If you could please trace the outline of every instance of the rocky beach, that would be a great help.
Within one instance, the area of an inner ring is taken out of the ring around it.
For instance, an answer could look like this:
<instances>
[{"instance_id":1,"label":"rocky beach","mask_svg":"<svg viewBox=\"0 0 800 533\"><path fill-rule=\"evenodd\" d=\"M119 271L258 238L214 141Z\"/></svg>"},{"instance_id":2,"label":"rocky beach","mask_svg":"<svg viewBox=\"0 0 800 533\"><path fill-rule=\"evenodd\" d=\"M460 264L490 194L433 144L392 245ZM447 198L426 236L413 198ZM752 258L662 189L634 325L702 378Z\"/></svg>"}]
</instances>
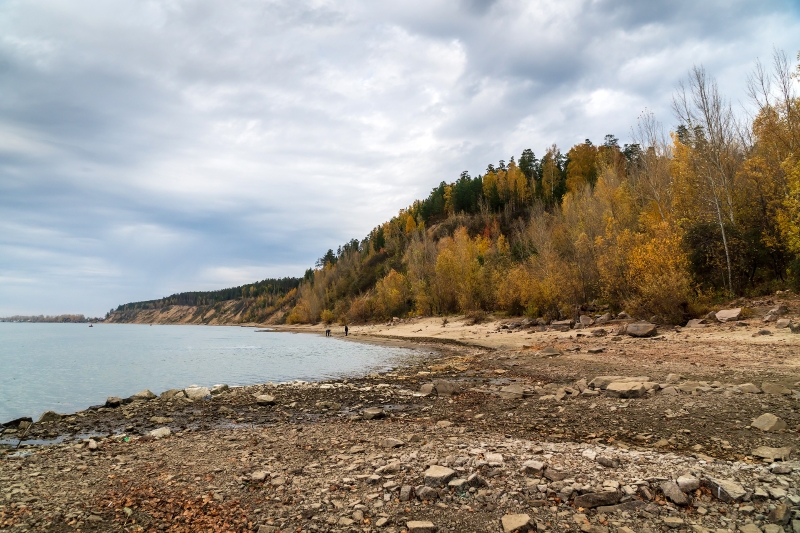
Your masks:
<instances>
[{"instance_id":1,"label":"rocky beach","mask_svg":"<svg viewBox=\"0 0 800 533\"><path fill-rule=\"evenodd\" d=\"M235 387L192 387L155 394L147 391L72 414L45 413L39 420L13 420L3 426L0 460L0 531L252 531L262 533L317 531L409 532L570 531L623 533L667 531L771 533L800 531L800 335L793 333L800 311L798 298L788 295L735 302L726 309L680 328L589 311L576 321L548 324L513 318L419 318L350 328L352 340L416 347L416 355L390 372L317 383L296 382ZM324 326L283 329L320 334Z\"/></svg>"}]
</instances>

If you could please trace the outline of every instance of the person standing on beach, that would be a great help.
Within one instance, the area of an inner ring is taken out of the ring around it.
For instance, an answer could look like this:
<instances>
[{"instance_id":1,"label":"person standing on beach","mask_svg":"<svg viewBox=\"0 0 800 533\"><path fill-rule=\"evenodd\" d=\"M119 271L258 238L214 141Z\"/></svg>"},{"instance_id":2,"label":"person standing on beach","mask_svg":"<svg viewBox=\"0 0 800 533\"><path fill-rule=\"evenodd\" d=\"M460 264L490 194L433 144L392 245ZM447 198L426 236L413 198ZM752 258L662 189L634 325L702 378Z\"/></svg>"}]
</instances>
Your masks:
<instances>
[{"instance_id":1,"label":"person standing on beach","mask_svg":"<svg viewBox=\"0 0 800 533\"><path fill-rule=\"evenodd\" d=\"M348 332L349 330L347 325L345 325L344 328L345 336L348 336Z\"/></svg>"}]
</instances>

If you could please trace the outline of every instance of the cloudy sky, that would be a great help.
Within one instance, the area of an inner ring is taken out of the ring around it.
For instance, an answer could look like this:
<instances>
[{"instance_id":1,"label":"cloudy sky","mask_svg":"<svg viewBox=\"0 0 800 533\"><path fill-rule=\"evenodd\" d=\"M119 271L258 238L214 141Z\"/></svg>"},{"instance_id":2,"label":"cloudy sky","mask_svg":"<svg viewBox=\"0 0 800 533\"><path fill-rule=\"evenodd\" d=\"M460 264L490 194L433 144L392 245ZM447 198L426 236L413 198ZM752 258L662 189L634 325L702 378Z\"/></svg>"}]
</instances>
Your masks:
<instances>
[{"instance_id":1,"label":"cloudy sky","mask_svg":"<svg viewBox=\"0 0 800 533\"><path fill-rule=\"evenodd\" d=\"M611 133L628 143L630 129L646 107L669 127L675 123L668 104L678 82L694 64L703 64L734 102L744 102L745 78L758 58L768 61L775 46L794 58L800 48L800 7L792 0L646 2L627 0L570 1L406 0L402 2L299 0L232 1L4 0L0 3L0 315L74 312L97 316L123 302L161 297L179 291L221 288L274 276L299 275L328 249L367 232L443 180L453 181L463 169L473 174L530 146L538 156L553 142L564 148Z\"/></svg>"}]
</instances>

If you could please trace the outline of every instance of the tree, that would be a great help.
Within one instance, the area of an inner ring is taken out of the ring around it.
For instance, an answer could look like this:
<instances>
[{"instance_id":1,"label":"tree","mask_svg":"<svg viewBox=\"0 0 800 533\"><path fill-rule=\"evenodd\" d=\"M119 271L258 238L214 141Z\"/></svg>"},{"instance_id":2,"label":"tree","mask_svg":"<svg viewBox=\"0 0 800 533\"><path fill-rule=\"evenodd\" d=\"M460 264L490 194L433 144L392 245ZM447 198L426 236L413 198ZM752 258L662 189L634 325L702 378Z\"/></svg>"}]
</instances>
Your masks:
<instances>
[{"instance_id":1,"label":"tree","mask_svg":"<svg viewBox=\"0 0 800 533\"><path fill-rule=\"evenodd\" d=\"M741 159L741 148L739 140L739 127L730 105L721 95L714 79L707 76L703 66L691 69L686 85L682 81L673 99L673 108L684 129L683 136L687 142L688 169L698 177L700 188L697 192L705 203L711 207L719 227L725 253L728 276L727 282L729 295L733 296L733 269L726 224L736 227L733 196L735 185L736 168Z\"/></svg>"}]
</instances>

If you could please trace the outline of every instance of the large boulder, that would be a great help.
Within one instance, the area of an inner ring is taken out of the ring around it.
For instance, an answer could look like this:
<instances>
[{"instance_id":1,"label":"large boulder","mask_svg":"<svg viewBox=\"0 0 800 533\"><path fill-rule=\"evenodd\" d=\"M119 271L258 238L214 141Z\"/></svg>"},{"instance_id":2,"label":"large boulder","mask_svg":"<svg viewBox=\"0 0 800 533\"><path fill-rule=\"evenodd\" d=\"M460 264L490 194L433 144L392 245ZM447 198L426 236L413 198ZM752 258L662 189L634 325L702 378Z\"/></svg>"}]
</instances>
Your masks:
<instances>
[{"instance_id":1,"label":"large boulder","mask_svg":"<svg viewBox=\"0 0 800 533\"><path fill-rule=\"evenodd\" d=\"M715 313L715 317L718 321L723 323L731 321L736 321L741 318L742 310L741 308L736 308L732 309L728 309L719 311Z\"/></svg>"},{"instance_id":2,"label":"large boulder","mask_svg":"<svg viewBox=\"0 0 800 533\"><path fill-rule=\"evenodd\" d=\"M116 408L120 406L123 402L122 398L115 396L110 396L112 397L108 397L105 403L105 407L112 408Z\"/></svg>"},{"instance_id":3,"label":"large boulder","mask_svg":"<svg viewBox=\"0 0 800 533\"><path fill-rule=\"evenodd\" d=\"M207 387L192 386L184 389L184 393L186 394L187 398L193 401L202 400L212 395L210 391Z\"/></svg>"},{"instance_id":4,"label":"large boulder","mask_svg":"<svg viewBox=\"0 0 800 533\"><path fill-rule=\"evenodd\" d=\"M264 406L271 406L276 404L276 400L274 396L265 394L256 396L256 401L257 405Z\"/></svg>"},{"instance_id":5,"label":"large boulder","mask_svg":"<svg viewBox=\"0 0 800 533\"><path fill-rule=\"evenodd\" d=\"M626 333L630 336L640 338L647 337L651 337L657 334L657 325L647 322L638 322L636 323L628 324L626 327Z\"/></svg>"}]
</instances>

